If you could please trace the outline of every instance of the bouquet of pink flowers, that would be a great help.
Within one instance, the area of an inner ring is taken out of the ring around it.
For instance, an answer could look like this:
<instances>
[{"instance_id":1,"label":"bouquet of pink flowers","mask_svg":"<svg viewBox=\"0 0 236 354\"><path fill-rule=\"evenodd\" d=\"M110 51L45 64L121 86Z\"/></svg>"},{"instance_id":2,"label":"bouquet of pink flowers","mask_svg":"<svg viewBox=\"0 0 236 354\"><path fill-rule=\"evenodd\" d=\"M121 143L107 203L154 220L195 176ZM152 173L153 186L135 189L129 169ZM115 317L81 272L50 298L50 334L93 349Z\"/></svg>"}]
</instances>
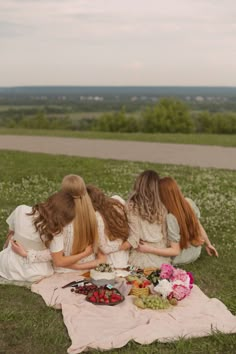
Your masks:
<instances>
[{"instance_id":1,"label":"bouquet of pink flowers","mask_svg":"<svg viewBox=\"0 0 236 354\"><path fill-rule=\"evenodd\" d=\"M158 284L154 287L154 291L162 295L163 298L168 298L169 300L173 298L179 301L183 299L190 294L193 284L194 280L193 276L191 272L187 272L181 269L176 268L169 264L162 264L160 271L159 280Z\"/></svg>"}]
</instances>

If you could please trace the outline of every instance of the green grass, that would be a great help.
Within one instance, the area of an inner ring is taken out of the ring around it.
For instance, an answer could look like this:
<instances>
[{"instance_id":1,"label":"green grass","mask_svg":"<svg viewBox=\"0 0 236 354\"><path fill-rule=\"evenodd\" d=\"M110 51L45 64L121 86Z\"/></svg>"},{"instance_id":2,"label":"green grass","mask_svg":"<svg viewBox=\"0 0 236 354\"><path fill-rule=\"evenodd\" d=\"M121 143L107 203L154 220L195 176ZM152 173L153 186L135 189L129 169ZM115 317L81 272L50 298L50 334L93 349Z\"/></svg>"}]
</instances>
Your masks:
<instances>
[{"instance_id":1,"label":"green grass","mask_svg":"<svg viewBox=\"0 0 236 354\"><path fill-rule=\"evenodd\" d=\"M5 221L10 212L18 205L24 203L29 205L45 198L51 193L58 189L63 176L70 173L81 174L87 183L96 184L109 194L118 193L126 199L132 186L135 176L143 170L149 168L155 169L162 175L172 175L179 183L185 195L194 199L202 212L202 222L208 233L209 237L219 252L219 258L210 258L204 250L199 260L194 263L182 268L194 272L195 282L209 297L215 297L223 301L232 313L236 316L235 278L236 260L235 254L236 244L235 235L236 225L235 214L236 192L236 172L233 171L144 163L103 160L2 151L0 157L0 247L2 246L7 229ZM15 354L65 354L70 342L67 332L62 320L61 312L46 307L40 296L32 293L27 289L21 287L2 285L0 289L0 353ZM235 353L236 341L236 335L227 335L219 333L208 337L188 340L182 339L173 343L161 344L157 342L143 346L131 342L122 349L106 351L110 354L130 354L159 353L163 354L210 353L222 353L231 354ZM101 353L93 349L90 354Z\"/></svg>"},{"instance_id":2,"label":"green grass","mask_svg":"<svg viewBox=\"0 0 236 354\"><path fill-rule=\"evenodd\" d=\"M14 128L10 129L0 128L0 135L21 135L44 136L57 136L62 137L81 138L98 139L121 140L139 141L154 142L167 143L186 144L209 145L221 146L230 147L236 147L236 135L200 134L173 134L155 133L151 134L147 133L120 133L100 132L88 131L84 132L64 130L45 130L23 129L18 129Z\"/></svg>"}]
</instances>

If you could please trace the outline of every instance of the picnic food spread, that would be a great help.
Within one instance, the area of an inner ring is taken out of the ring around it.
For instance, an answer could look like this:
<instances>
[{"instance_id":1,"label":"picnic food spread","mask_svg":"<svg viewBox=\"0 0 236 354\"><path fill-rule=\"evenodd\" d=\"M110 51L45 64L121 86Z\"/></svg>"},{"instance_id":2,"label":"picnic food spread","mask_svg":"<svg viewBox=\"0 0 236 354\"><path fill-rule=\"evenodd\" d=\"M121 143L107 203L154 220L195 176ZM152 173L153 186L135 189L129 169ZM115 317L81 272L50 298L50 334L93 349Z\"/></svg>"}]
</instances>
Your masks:
<instances>
[{"instance_id":1,"label":"picnic food spread","mask_svg":"<svg viewBox=\"0 0 236 354\"><path fill-rule=\"evenodd\" d=\"M193 282L193 277L191 273L167 264L162 264L161 269L151 269L147 272L131 268L128 276L121 278L125 285L131 289L125 294L134 295L133 303L140 309L150 309L155 310L166 309L171 306L176 306L178 302L190 294ZM94 304L103 305L117 305L125 300L125 296L113 285L116 284L119 289L119 282L116 278L115 273L109 264L103 263L90 272L90 279L84 282L80 281L67 284L63 287L69 286L74 287L70 290L76 294L86 295L86 300Z\"/></svg>"}]
</instances>

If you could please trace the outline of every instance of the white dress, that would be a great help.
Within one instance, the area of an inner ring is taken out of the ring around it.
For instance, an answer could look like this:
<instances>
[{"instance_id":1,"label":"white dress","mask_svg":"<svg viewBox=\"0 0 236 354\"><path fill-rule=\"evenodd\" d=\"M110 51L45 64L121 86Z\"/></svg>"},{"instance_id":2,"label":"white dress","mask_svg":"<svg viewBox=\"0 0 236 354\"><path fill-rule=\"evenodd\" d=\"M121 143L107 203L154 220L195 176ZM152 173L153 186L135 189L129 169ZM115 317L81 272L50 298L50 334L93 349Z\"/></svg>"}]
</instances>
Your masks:
<instances>
[{"instance_id":1,"label":"white dress","mask_svg":"<svg viewBox=\"0 0 236 354\"><path fill-rule=\"evenodd\" d=\"M125 268L128 266L129 252L127 251L119 251L120 246L124 242L120 239L112 240L113 241L109 240L109 239L105 233L105 227L103 219L99 212L96 212L97 221L98 225L98 246L101 251L107 256L107 263L108 263L114 268Z\"/></svg>"},{"instance_id":2,"label":"white dress","mask_svg":"<svg viewBox=\"0 0 236 354\"><path fill-rule=\"evenodd\" d=\"M27 259L16 254L11 247L11 243L9 243L8 247L0 252L0 276L9 280L24 281L30 281L32 282L48 276L52 275L54 271L50 261L34 263L29 263ZM32 212L32 208L25 205L19 205L8 218L7 221L10 230L14 230L14 239L23 245L26 250L31 249L37 251L44 252L46 248L33 224L33 216L27 215L25 214ZM61 235L57 235L50 245L50 251L57 252L61 249L62 239Z\"/></svg>"}]
</instances>

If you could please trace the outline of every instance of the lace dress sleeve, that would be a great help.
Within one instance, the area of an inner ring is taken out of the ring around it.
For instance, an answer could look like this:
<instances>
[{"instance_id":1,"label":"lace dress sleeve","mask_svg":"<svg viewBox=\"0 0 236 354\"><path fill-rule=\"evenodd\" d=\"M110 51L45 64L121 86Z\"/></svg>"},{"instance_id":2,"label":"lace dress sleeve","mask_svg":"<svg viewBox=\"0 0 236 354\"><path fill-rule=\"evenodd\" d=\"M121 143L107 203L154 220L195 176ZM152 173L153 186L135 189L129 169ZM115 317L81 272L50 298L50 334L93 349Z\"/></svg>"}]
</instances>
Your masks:
<instances>
[{"instance_id":1,"label":"lace dress sleeve","mask_svg":"<svg viewBox=\"0 0 236 354\"><path fill-rule=\"evenodd\" d=\"M130 228L129 235L129 236L127 240L131 245L133 248L137 248L139 244L140 238L140 234L139 219L137 215L133 215L135 214L131 211L128 211L127 216L128 216L129 230Z\"/></svg>"},{"instance_id":2,"label":"lace dress sleeve","mask_svg":"<svg viewBox=\"0 0 236 354\"><path fill-rule=\"evenodd\" d=\"M96 213L97 220L98 226L98 239L99 237L98 245L99 249L105 254L109 254L114 252L119 251L119 248L122 243L122 240L120 239L112 241L109 240L105 234L105 228L103 220L101 216L97 211Z\"/></svg>"},{"instance_id":3,"label":"lace dress sleeve","mask_svg":"<svg viewBox=\"0 0 236 354\"><path fill-rule=\"evenodd\" d=\"M32 250L28 250L27 255L27 262L30 263L36 263L47 262L52 260L51 254L49 249L47 249L39 251L34 250L30 249Z\"/></svg>"}]
</instances>

